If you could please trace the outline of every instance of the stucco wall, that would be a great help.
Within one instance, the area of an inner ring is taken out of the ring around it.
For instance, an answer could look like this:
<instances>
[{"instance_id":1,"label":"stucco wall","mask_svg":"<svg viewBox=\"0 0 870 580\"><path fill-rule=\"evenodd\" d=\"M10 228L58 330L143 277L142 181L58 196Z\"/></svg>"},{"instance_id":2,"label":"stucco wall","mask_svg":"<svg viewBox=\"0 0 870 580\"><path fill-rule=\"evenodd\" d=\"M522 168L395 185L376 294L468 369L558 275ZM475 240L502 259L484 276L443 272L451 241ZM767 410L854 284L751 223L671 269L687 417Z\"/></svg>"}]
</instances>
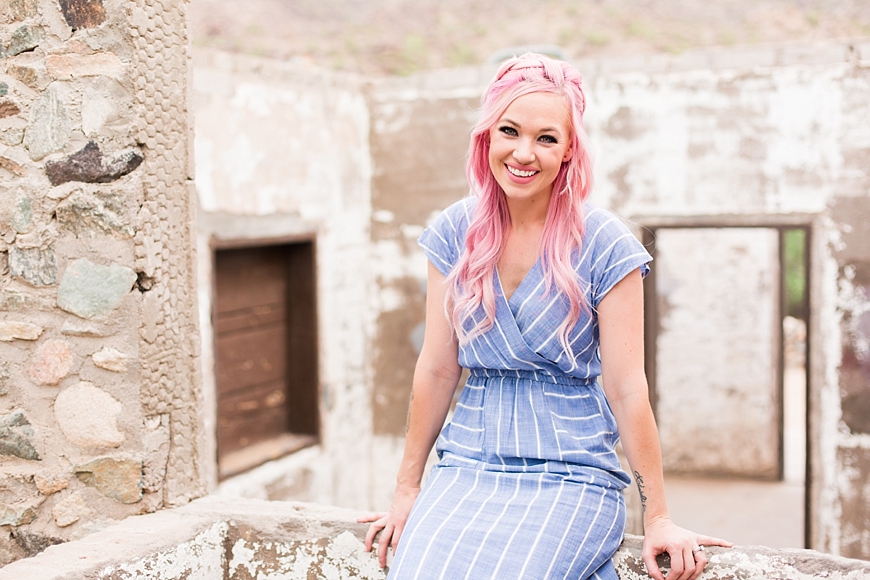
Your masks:
<instances>
[{"instance_id":1,"label":"stucco wall","mask_svg":"<svg viewBox=\"0 0 870 580\"><path fill-rule=\"evenodd\" d=\"M360 79L294 67L280 62L222 53L196 51L194 61L197 181L200 203L199 230L200 319L203 330L204 389L208 396L205 412L210 428L207 439L213 459L215 422L213 337L211 324L212 242L275 241L306 235L315 238L318 312L321 444L282 461L280 470L271 466L228 480L219 493L238 493L277 500L288 496L361 508L370 504L370 487L359 483L367 479L370 467L371 419L369 408L369 370L366 353L370 311L367 301L370 202L369 115ZM211 485L214 490L218 479L212 466Z\"/></svg>"},{"instance_id":2,"label":"stucco wall","mask_svg":"<svg viewBox=\"0 0 870 580\"><path fill-rule=\"evenodd\" d=\"M0 563L34 553L50 544L80 536L126 516L183 503L205 491L202 474L199 354L192 232L194 221L187 96L186 3L145 0L17 0L2 3L0 22L0 316Z\"/></svg>"}]
</instances>

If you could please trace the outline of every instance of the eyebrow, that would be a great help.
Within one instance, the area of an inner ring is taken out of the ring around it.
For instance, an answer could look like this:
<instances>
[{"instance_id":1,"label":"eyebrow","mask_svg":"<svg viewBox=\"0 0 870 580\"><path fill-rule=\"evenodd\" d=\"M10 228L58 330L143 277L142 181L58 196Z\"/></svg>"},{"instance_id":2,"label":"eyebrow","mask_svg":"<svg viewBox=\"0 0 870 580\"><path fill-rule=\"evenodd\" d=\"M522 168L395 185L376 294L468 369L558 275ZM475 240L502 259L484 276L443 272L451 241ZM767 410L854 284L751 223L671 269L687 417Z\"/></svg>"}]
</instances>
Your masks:
<instances>
[{"instance_id":1,"label":"eyebrow","mask_svg":"<svg viewBox=\"0 0 870 580\"><path fill-rule=\"evenodd\" d=\"M558 128L554 127L545 127L538 130L539 133L551 132L561 134L561 132ZM507 123L514 126L514 127L521 128L520 124L506 118L500 120L503 123Z\"/></svg>"}]
</instances>

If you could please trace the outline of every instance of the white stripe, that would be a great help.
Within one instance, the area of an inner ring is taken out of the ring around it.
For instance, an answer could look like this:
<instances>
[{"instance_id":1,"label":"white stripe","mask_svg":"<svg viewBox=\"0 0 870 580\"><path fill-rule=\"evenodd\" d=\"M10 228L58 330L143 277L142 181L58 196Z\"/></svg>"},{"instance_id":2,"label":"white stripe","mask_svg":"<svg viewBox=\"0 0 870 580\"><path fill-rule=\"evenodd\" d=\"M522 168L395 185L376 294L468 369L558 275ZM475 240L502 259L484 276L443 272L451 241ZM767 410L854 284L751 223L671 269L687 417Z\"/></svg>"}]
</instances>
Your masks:
<instances>
[{"instance_id":1,"label":"white stripe","mask_svg":"<svg viewBox=\"0 0 870 580\"><path fill-rule=\"evenodd\" d=\"M543 534L546 529L548 524L555 509L558 504L565 486L565 482L563 479L560 483L559 491L555 500L552 504L545 520L540 529L530 550L524 564L517 577L520 578L524 578L524 574L533 556Z\"/></svg>"},{"instance_id":2,"label":"white stripe","mask_svg":"<svg viewBox=\"0 0 870 580\"><path fill-rule=\"evenodd\" d=\"M594 557L589 559L586 567L580 576L581 578L586 576L587 572L593 563L597 558L604 546L604 542L598 542L598 549L595 554ZM614 512L614 516L609 529L605 537L609 537L618 519L619 510L615 508ZM604 495L602 495L602 502L603 504ZM590 530L591 529L595 522L590 526ZM601 512L599 510L599 515Z\"/></svg>"},{"instance_id":3,"label":"white stripe","mask_svg":"<svg viewBox=\"0 0 870 580\"><path fill-rule=\"evenodd\" d=\"M585 546L594 527L601 513L604 500L604 494L602 493L601 497L594 519L588 524L585 535L580 545L581 549L578 550L568 569L572 569L579 556L585 552L582 547ZM577 577L579 578L583 578L585 574L585 569L584 574Z\"/></svg>"},{"instance_id":4,"label":"white stripe","mask_svg":"<svg viewBox=\"0 0 870 580\"><path fill-rule=\"evenodd\" d=\"M515 478L516 488L513 495L505 504L502 511L490 527L480 544L474 557L468 567L468 570L464 578L466 580L468 579L475 564L481 552L484 550L486 542L493 530L497 528L499 523L504 516L509 506L517 496L520 488L519 483L519 476Z\"/></svg>"},{"instance_id":5,"label":"white stripe","mask_svg":"<svg viewBox=\"0 0 870 580\"><path fill-rule=\"evenodd\" d=\"M501 474L496 473L495 476L495 484L491 493L481 504L476 512L469 518L469 522L475 522L484 509L487 504L496 494L498 490ZM439 580L443 579L458 545L462 542L462 539L469 527L467 525L458 536L454 545L444 562L443 568Z\"/></svg>"},{"instance_id":6,"label":"white stripe","mask_svg":"<svg viewBox=\"0 0 870 580\"><path fill-rule=\"evenodd\" d=\"M583 485L580 498L577 502L574 512L568 525L565 529L565 531L555 552L550 566L547 571L548 572L541 577L543 578L550 578L553 567L560 559L559 554L566 540L574 525L575 520L580 508L584 503L585 494L588 488L588 485Z\"/></svg>"},{"instance_id":7,"label":"white stripe","mask_svg":"<svg viewBox=\"0 0 870 580\"><path fill-rule=\"evenodd\" d=\"M514 526L514 529L509 539L502 549L502 553L495 569L492 574L492 578L498 578L498 572L501 567L513 541L518 531L521 529L531 510L532 506L540 494L543 475L542 473L538 478L538 487L534 497L528 504L520 522ZM518 578L522 578L521 574Z\"/></svg>"}]
</instances>

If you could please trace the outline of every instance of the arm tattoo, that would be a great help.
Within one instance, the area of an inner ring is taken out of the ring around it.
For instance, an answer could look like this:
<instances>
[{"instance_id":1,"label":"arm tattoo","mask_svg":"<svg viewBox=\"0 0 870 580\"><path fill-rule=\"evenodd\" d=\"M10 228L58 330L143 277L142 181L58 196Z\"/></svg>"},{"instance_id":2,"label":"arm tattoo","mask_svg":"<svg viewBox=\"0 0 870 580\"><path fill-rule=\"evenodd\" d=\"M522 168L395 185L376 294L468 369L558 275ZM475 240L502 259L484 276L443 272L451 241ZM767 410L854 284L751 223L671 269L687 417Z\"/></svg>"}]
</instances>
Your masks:
<instances>
[{"instance_id":1,"label":"arm tattoo","mask_svg":"<svg viewBox=\"0 0 870 580\"><path fill-rule=\"evenodd\" d=\"M634 474L640 497L642 505L642 511L645 512L646 508L646 502L647 498L644 492L644 482L643 478L637 470L632 473Z\"/></svg>"}]
</instances>

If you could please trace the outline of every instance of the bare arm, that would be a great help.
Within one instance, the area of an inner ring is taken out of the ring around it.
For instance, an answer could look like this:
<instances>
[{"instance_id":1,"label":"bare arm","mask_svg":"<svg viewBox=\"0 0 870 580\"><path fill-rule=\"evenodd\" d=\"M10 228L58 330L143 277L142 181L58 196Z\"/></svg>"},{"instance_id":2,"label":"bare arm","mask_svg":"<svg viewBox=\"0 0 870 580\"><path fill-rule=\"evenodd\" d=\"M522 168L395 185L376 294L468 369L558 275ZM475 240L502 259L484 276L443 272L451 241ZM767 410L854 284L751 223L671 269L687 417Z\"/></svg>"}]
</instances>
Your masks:
<instances>
[{"instance_id":1,"label":"bare arm","mask_svg":"<svg viewBox=\"0 0 870 580\"><path fill-rule=\"evenodd\" d=\"M424 469L429 454L447 415L461 372L458 362L458 349L455 336L444 312L445 287L444 282L445 278L430 262L428 274L426 309L426 327L422 349L415 368L404 451L397 477L397 483L391 510L386 514L375 514L359 520L372 522L366 538L366 549L370 551L375 535L382 529L378 544L379 563L382 567L386 565L387 545L396 549L408 515L415 499L419 493Z\"/></svg>"},{"instance_id":2,"label":"bare arm","mask_svg":"<svg viewBox=\"0 0 870 580\"><path fill-rule=\"evenodd\" d=\"M715 538L698 535L678 527L671 522L665 498L659 438L648 395L648 387L644 370L643 325L643 291L640 273L637 269L615 285L601 301L598 308L603 387L617 422L623 446L641 495L645 533L643 559L651 576L659 580L664 578L655 561L655 555L666 552L671 556L671 571L668 580L693 580L702 572L707 560L703 553L695 549L702 545L731 546L728 542Z\"/></svg>"}]
</instances>

